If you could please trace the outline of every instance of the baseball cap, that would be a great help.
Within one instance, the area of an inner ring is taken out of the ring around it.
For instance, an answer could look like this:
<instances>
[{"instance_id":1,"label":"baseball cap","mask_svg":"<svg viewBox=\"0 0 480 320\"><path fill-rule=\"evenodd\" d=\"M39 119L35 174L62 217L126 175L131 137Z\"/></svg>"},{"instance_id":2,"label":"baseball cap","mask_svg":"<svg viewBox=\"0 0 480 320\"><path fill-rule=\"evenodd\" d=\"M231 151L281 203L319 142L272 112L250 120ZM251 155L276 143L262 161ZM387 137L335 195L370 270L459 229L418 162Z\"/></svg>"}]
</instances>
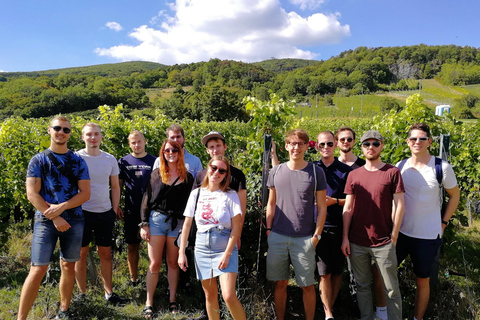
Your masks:
<instances>
[{"instance_id":1,"label":"baseball cap","mask_svg":"<svg viewBox=\"0 0 480 320\"><path fill-rule=\"evenodd\" d=\"M208 141L213 138L217 138L223 140L221 141L225 142L225 139L223 135L219 132L215 131L212 131L210 132L202 138L202 145L203 143L206 147Z\"/></svg>"},{"instance_id":2,"label":"baseball cap","mask_svg":"<svg viewBox=\"0 0 480 320\"><path fill-rule=\"evenodd\" d=\"M363 134L361 138L361 142L363 143L365 141L369 139L375 139L381 141L383 141L384 140L382 134L381 136L380 132L373 130L369 130Z\"/></svg>"}]
</instances>

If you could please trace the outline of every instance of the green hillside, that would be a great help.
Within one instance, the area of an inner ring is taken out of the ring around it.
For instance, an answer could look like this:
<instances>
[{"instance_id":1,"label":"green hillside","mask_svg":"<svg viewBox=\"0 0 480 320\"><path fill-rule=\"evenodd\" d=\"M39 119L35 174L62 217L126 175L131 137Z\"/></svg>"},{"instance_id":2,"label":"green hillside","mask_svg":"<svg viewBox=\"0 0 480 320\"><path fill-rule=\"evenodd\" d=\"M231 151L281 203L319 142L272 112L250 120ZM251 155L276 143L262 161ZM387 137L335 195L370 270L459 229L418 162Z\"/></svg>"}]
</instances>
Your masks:
<instances>
[{"instance_id":1,"label":"green hillside","mask_svg":"<svg viewBox=\"0 0 480 320\"><path fill-rule=\"evenodd\" d=\"M18 77L22 76L31 77L45 76L52 77L62 74L73 75L93 75L113 77L126 76L130 75L135 72L142 72L154 70L166 66L160 63L141 61L133 61L129 62L95 65L89 66L75 67L28 72L12 72L0 73L0 75L7 77Z\"/></svg>"}]
</instances>

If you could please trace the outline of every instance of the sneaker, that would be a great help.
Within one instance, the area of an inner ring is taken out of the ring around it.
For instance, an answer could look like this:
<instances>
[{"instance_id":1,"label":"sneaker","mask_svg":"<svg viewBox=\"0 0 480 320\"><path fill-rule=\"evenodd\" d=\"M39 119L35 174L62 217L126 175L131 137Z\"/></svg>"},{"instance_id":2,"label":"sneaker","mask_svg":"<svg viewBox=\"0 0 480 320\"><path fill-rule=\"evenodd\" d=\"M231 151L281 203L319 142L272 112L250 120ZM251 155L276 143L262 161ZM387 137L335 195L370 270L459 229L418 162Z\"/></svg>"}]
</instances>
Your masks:
<instances>
[{"instance_id":1,"label":"sneaker","mask_svg":"<svg viewBox=\"0 0 480 320\"><path fill-rule=\"evenodd\" d=\"M70 312L69 311L69 310L64 311L60 310L59 311L57 315L56 315L55 319L73 319L73 317L72 317Z\"/></svg>"},{"instance_id":2,"label":"sneaker","mask_svg":"<svg viewBox=\"0 0 480 320\"><path fill-rule=\"evenodd\" d=\"M132 287L137 287L140 283L141 285L141 280L139 279L135 280L130 280L128 281L128 285Z\"/></svg>"},{"instance_id":3,"label":"sneaker","mask_svg":"<svg viewBox=\"0 0 480 320\"><path fill-rule=\"evenodd\" d=\"M131 301L129 299L121 297L115 293L113 292L105 296L105 300L110 303L116 306L124 306Z\"/></svg>"}]
</instances>

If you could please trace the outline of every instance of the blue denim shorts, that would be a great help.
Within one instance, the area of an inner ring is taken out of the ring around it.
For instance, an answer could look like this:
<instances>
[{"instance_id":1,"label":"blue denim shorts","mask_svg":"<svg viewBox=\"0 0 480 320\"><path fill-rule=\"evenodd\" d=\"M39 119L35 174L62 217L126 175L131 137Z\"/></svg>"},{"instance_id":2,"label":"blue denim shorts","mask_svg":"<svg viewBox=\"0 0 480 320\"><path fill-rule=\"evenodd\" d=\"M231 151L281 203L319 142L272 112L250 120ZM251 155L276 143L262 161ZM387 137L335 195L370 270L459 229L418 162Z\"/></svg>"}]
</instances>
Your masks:
<instances>
[{"instance_id":1,"label":"blue denim shorts","mask_svg":"<svg viewBox=\"0 0 480 320\"><path fill-rule=\"evenodd\" d=\"M315 284L315 278L314 273L316 268L315 251L312 240L312 236L302 237L295 237L282 235L271 231L268 237L267 270L267 279L273 281L289 280L290 276L290 263L294 266L295 277L298 286L305 287Z\"/></svg>"},{"instance_id":2,"label":"blue denim shorts","mask_svg":"<svg viewBox=\"0 0 480 320\"><path fill-rule=\"evenodd\" d=\"M75 262L79 260L84 227L84 219L69 219L68 222L72 227L65 232L61 232L56 229L52 221L45 218L46 219L37 219L34 224L34 228L31 251L31 262L32 266L49 265L53 260L53 254L57 241L60 240L60 255L61 259L67 262Z\"/></svg>"},{"instance_id":3,"label":"blue denim shorts","mask_svg":"<svg viewBox=\"0 0 480 320\"><path fill-rule=\"evenodd\" d=\"M183 225L184 219L178 220L177 225L173 231L171 228L172 217L166 223L165 221L168 216L156 211L152 211L150 215L149 221L149 225L150 235L155 235L171 237L176 238Z\"/></svg>"},{"instance_id":4,"label":"blue denim shorts","mask_svg":"<svg viewBox=\"0 0 480 320\"><path fill-rule=\"evenodd\" d=\"M219 276L225 273L238 273L238 250L236 245L231 255L227 268L223 269L219 269L218 266L227 246L230 237L231 229L220 229L216 227L204 232L197 232L194 253L195 263L197 278L200 280L204 280Z\"/></svg>"}]
</instances>

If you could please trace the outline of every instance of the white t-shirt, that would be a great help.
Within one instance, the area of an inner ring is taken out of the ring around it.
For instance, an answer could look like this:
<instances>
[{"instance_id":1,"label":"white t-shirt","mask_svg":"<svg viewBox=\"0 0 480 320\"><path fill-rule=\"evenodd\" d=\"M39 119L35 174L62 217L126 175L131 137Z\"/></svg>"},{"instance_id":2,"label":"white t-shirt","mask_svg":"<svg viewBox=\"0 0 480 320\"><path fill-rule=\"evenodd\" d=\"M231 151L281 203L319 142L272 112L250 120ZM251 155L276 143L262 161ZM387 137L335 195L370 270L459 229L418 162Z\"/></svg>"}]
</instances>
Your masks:
<instances>
[{"instance_id":1,"label":"white t-shirt","mask_svg":"<svg viewBox=\"0 0 480 320\"><path fill-rule=\"evenodd\" d=\"M235 216L242 213L239 198L236 192L232 190L227 192L223 192L219 190L212 192L205 188L201 188L197 188L191 192L185 209L184 216L189 217L195 217L198 232L205 232L212 228L217 227L228 229L231 228L231 219ZM196 214L194 214L194 211L197 195L200 189L201 189L200 196L198 200Z\"/></svg>"},{"instance_id":2,"label":"white t-shirt","mask_svg":"<svg viewBox=\"0 0 480 320\"><path fill-rule=\"evenodd\" d=\"M435 158L433 155L428 164L420 170L411 167L409 158L401 171L405 189L405 212L400 230L404 234L411 237L423 239L435 239L442 234L441 212L441 201L440 190L436 176L435 165ZM451 165L442 160L443 182L443 186L447 189L453 188L457 185L457 181ZM399 163L395 164L398 168Z\"/></svg>"},{"instance_id":3,"label":"white t-shirt","mask_svg":"<svg viewBox=\"0 0 480 320\"><path fill-rule=\"evenodd\" d=\"M111 209L112 207L110 196L110 176L114 176L119 174L119 169L117 161L114 156L102 150L100 156L91 156L86 153L84 149L77 151L77 153L86 161L88 168L90 177L91 189L91 195L89 200L82 204L82 209L92 212L98 213L105 212Z\"/></svg>"}]
</instances>

